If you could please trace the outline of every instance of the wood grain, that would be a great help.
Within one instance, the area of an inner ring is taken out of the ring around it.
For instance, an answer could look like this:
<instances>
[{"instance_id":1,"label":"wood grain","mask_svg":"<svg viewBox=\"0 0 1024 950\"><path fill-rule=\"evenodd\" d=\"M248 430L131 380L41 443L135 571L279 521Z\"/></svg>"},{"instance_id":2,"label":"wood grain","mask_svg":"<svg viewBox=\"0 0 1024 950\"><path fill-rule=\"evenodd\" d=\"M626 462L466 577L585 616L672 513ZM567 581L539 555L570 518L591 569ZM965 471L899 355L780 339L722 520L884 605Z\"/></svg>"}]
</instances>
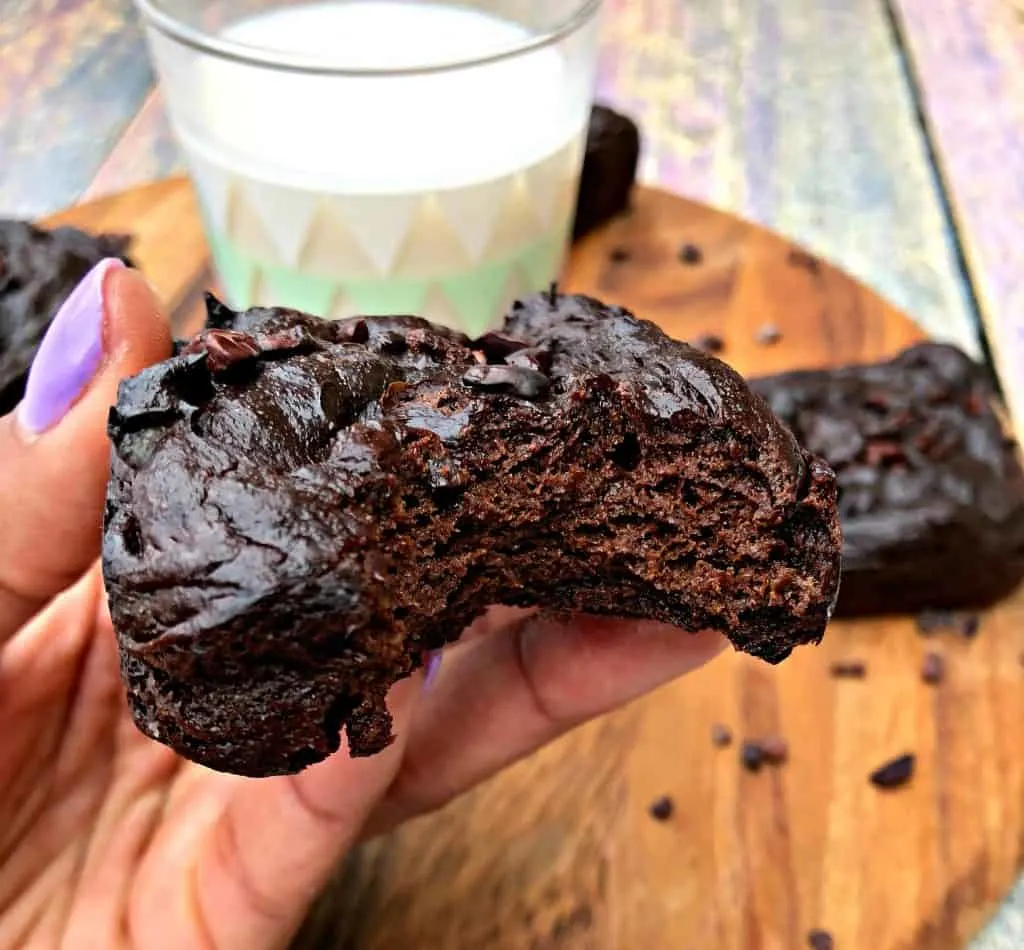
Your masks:
<instances>
[{"instance_id":1,"label":"wood grain","mask_svg":"<svg viewBox=\"0 0 1024 950\"><path fill-rule=\"evenodd\" d=\"M997 366L1020 431L1024 431L1024 243L1020 238L1024 224L1024 6L1011 0L889 0L909 55L927 117L938 162L946 184L972 282L982 310Z\"/></svg>"},{"instance_id":2,"label":"wood grain","mask_svg":"<svg viewBox=\"0 0 1024 950\"><path fill-rule=\"evenodd\" d=\"M612 716L588 725L449 806L351 854L294 945L301 950L388 950L409 947L454 950L797 950L813 926L830 929L840 950L956 950L981 926L1024 862L1024 607L1022 595L988 613L974 641L948 633L925 641L907 618L833 624L821 648L800 650L778 669L732 654ZM683 338L714 330L726 339L726 358L746 374L887 356L920 336L919 328L876 295L826 264L798 255L785 240L684 199L644 189L633 214L577 246L567 271L567 286L629 305ZM168 182L68 212L59 220L138 232L137 256L162 293L181 304L201 286L206 261L190 189L184 182ZM716 721L728 725L739 739L779 733L791 742L791 762L753 774L740 769L736 748L714 749L709 732ZM884 794L868 783L873 768L908 750L918 754L918 770L910 787ZM940 650L948 661L947 679L935 688L920 682L920 666L926 650ZM864 682L829 678L831 661L855 658L866 662L870 673ZM665 824L650 819L647 806L664 793L674 797L676 812ZM763 321L775 322L784 336L774 348L754 343ZM703 263L685 267L676 257L684 241L700 245ZM630 260L614 263L611 250L628 247Z\"/></svg>"},{"instance_id":3,"label":"wood grain","mask_svg":"<svg viewBox=\"0 0 1024 950\"><path fill-rule=\"evenodd\" d=\"M131 0L6 0L0 7L0 213L30 217L55 210L76 201L152 87L153 78Z\"/></svg>"},{"instance_id":4,"label":"wood grain","mask_svg":"<svg viewBox=\"0 0 1024 950\"><path fill-rule=\"evenodd\" d=\"M945 214L883 0L684 0L608 0L598 91L639 117L648 142L644 172L649 181L768 226L844 267L919 321L928 332L978 353L976 325L956 265L953 233Z\"/></svg>"},{"instance_id":5,"label":"wood grain","mask_svg":"<svg viewBox=\"0 0 1024 950\"><path fill-rule=\"evenodd\" d=\"M198 321L203 292L211 282L208 253L193 189L183 179L170 179L141 188L120 193L114 197L71 208L46 219L50 225L73 224L94 232L128 233L132 235L133 241L130 252L165 303L179 330Z\"/></svg>"}]
</instances>

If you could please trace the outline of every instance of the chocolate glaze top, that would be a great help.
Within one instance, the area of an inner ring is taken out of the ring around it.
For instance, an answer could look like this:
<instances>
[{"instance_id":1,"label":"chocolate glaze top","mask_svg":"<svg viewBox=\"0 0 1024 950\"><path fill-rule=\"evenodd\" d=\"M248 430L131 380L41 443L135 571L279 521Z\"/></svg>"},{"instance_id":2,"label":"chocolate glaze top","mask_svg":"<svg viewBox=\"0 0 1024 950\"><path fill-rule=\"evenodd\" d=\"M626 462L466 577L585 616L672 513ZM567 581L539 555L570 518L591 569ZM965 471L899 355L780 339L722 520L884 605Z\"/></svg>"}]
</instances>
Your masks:
<instances>
[{"instance_id":1,"label":"chocolate glaze top","mask_svg":"<svg viewBox=\"0 0 1024 950\"><path fill-rule=\"evenodd\" d=\"M209 326L230 326L235 348L247 356L226 368L217 329L206 331L196 342L178 345L176 357L124 382L109 423L115 447L124 435L147 425L152 418L188 412L201 429L204 404L219 397L211 380L223 375L264 376L231 393L237 412L250 413L251 426L232 425L228 437L246 432L250 441L243 449L278 465L286 458L299 465L342 428L357 422L387 428L423 429L453 443L471 421L471 390L486 389L515 397L516 412L544 412L583 387L625 388L642 401L643 409L677 426L708 423L728 427L757 450L756 464L768 482L776 505L795 502L807 477L803 455L794 437L734 370L709 354L665 337L661 329L621 308L612 308L616 320L600 302L582 295L561 295L551 291L515 303L501 333L488 333L476 340L411 315L328 321L291 310L258 308L236 314L211 297ZM303 400L281 403L280 394L290 376L295 387L320 386L320 413L309 413ZM284 353L305 355L300 361L278 359Z\"/></svg>"},{"instance_id":2,"label":"chocolate glaze top","mask_svg":"<svg viewBox=\"0 0 1024 950\"><path fill-rule=\"evenodd\" d=\"M597 300L582 295L538 295L516 303L506 320L504 331L552 354L552 376L561 383L561 390L590 375L603 375L641 392L650 408L661 418L684 423L687 417L730 428L757 443L778 503L794 500L805 474L802 454L795 439L758 396L753 395L740 375L718 359L687 344L666 338L662 329L620 307L609 308L619 319L607 320L608 309Z\"/></svg>"}]
</instances>

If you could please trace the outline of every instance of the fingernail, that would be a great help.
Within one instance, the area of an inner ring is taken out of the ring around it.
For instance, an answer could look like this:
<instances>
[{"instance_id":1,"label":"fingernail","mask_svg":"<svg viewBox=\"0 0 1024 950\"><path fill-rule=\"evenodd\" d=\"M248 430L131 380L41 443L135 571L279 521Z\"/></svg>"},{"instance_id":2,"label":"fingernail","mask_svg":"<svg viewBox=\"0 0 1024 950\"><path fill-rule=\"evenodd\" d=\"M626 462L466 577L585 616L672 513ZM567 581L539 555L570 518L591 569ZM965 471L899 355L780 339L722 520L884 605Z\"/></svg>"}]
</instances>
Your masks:
<instances>
[{"instance_id":1,"label":"fingernail","mask_svg":"<svg viewBox=\"0 0 1024 950\"><path fill-rule=\"evenodd\" d=\"M86 389L102 363L104 352L104 282L108 273L125 266L119 259L107 258L95 265L77 286L59 310L43 339L29 373L24 397L18 407L17 416L21 427L31 435L38 435L57 424Z\"/></svg>"},{"instance_id":2,"label":"fingernail","mask_svg":"<svg viewBox=\"0 0 1024 950\"><path fill-rule=\"evenodd\" d=\"M441 650L428 651L425 662L425 673L423 683L423 691L425 692L429 690L435 682L441 666L443 654Z\"/></svg>"}]
</instances>

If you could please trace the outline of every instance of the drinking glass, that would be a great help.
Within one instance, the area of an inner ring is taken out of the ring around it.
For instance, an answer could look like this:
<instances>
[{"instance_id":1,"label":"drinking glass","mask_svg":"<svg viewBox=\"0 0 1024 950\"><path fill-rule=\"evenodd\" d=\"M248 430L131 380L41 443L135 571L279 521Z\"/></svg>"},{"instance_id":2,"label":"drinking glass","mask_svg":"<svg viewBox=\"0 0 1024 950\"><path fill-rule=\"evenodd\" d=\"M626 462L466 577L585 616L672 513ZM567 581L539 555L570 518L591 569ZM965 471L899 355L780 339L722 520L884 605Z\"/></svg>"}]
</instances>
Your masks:
<instances>
[{"instance_id":1,"label":"drinking glass","mask_svg":"<svg viewBox=\"0 0 1024 950\"><path fill-rule=\"evenodd\" d=\"M233 307L284 305L334 319L356 314L417 313L474 335L497 322L512 299L556 280L568 240L591 101L601 0L481 0L472 4L433 0L334 0L298 3L245 0L137 0L172 122L196 189L220 287Z\"/></svg>"}]
</instances>

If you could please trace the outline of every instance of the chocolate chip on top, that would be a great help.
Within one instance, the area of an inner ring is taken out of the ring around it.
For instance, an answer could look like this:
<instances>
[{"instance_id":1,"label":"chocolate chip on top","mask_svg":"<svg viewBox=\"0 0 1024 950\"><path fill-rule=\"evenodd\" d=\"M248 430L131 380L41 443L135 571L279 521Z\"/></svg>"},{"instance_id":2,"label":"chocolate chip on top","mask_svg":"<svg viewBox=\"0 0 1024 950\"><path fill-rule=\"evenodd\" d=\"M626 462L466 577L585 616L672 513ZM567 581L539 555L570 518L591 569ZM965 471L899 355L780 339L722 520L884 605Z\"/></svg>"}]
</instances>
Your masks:
<instances>
[{"instance_id":1,"label":"chocolate chip on top","mask_svg":"<svg viewBox=\"0 0 1024 950\"><path fill-rule=\"evenodd\" d=\"M236 364L253 359L259 355L261 351L255 339L247 334L235 331L214 329L204 331L188 342L182 351L183 355L206 353L209 370L214 373L221 373Z\"/></svg>"}]
</instances>

